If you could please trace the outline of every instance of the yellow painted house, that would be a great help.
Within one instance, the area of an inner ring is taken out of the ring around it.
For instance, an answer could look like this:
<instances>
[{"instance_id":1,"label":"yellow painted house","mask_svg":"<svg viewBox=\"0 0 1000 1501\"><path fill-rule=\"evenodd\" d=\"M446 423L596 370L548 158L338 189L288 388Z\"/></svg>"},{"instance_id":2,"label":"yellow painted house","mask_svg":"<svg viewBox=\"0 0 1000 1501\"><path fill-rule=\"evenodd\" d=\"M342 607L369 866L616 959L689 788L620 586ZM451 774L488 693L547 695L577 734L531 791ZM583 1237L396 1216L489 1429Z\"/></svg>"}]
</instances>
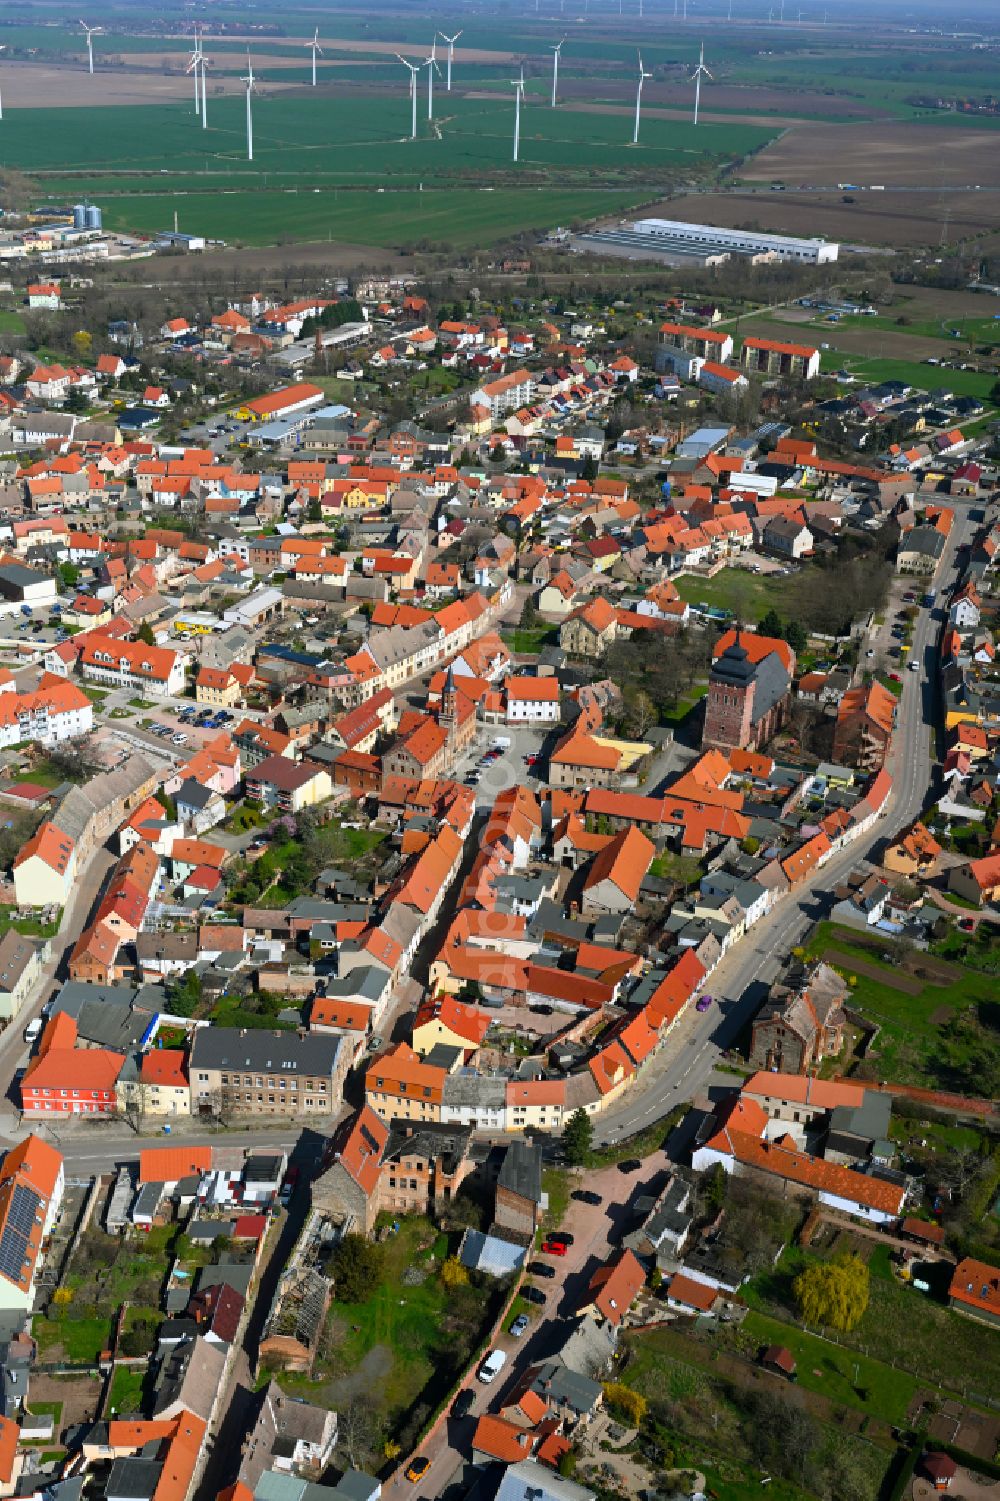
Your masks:
<instances>
[{"instance_id":1,"label":"yellow painted house","mask_svg":"<svg viewBox=\"0 0 1000 1501\"><path fill-rule=\"evenodd\" d=\"M438 1043L465 1051L480 1048L490 1025L490 1017L477 1007L461 1003L450 994L435 996L419 1008L415 1017L412 1035L412 1047L419 1057L426 1057Z\"/></svg>"}]
</instances>

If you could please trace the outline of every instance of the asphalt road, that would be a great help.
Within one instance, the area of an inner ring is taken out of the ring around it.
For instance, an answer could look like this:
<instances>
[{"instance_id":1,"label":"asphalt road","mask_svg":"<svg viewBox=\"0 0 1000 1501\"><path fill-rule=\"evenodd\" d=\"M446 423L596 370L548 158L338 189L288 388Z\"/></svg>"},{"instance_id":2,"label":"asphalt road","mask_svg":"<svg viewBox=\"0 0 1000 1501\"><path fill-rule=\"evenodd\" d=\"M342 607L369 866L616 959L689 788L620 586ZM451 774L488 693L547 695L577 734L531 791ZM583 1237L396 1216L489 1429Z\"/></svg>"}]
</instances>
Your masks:
<instances>
[{"instance_id":1,"label":"asphalt road","mask_svg":"<svg viewBox=\"0 0 1000 1501\"><path fill-rule=\"evenodd\" d=\"M937 605L937 618L922 607L914 631L911 658L920 664L920 673L904 671L896 728L887 767L894 781L885 814L867 833L832 858L807 882L783 899L724 958L707 984L719 1003L704 1014L691 1009L679 1025L665 1053L653 1060L641 1083L595 1122L598 1143L611 1143L645 1128L680 1102L704 1090L722 1055L759 1007L767 985L776 977L781 959L801 941L809 927L828 908L831 890L883 840L914 820L924 808L930 783L937 696L935 656L941 606ZM933 583L940 599L946 600L957 579L956 554L974 530L967 508L956 508L954 525Z\"/></svg>"}]
</instances>

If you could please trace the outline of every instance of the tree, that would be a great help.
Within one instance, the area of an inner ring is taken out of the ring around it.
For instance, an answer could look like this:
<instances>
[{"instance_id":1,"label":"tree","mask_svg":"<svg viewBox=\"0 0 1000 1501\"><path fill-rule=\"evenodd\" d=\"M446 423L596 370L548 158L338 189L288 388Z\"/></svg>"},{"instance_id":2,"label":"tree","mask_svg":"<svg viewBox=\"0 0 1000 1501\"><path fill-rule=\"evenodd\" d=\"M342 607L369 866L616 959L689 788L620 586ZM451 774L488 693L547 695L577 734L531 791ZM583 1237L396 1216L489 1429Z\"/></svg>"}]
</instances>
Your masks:
<instances>
[{"instance_id":1,"label":"tree","mask_svg":"<svg viewBox=\"0 0 1000 1501\"><path fill-rule=\"evenodd\" d=\"M591 1120L584 1109L577 1109L566 1123L563 1132L563 1143L567 1161L574 1166L582 1166L589 1157L593 1136L593 1128Z\"/></svg>"},{"instance_id":2,"label":"tree","mask_svg":"<svg viewBox=\"0 0 1000 1501\"><path fill-rule=\"evenodd\" d=\"M58 565L57 571L59 576L62 587L67 590L74 588L78 581L80 574L79 568L69 562L65 562Z\"/></svg>"},{"instance_id":3,"label":"tree","mask_svg":"<svg viewBox=\"0 0 1000 1501\"><path fill-rule=\"evenodd\" d=\"M79 329L72 336L72 344L77 357L84 360L90 357L93 347L93 335L85 329Z\"/></svg>"},{"instance_id":4,"label":"tree","mask_svg":"<svg viewBox=\"0 0 1000 1501\"><path fill-rule=\"evenodd\" d=\"M631 734L638 740L642 740L647 731L658 721L657 709L649 693L643 689L629 685L623 695L626 711L626 724Z\"/></svg>"},{"instance_id":5,"label":"tree","mask_svg":"<svg viewBox=\"0 0 1000 1501\"><path fill-rule=\"evenodd\" d=\"M463 1286L469 1282L469 1274L466 1268L459 1260L457 1256L450 1256L443 1262L439 1276L442 1286L450 1290Z\"/></svg>"},{"instance_id":6,"label":"tree","mask_svg":"<svg viewBox=\"0 0 1000 1501\"><path fill-rule=\"evenodd\" d=\"M796 619L786 624L784 635L788 644L797 655L805 649L808 643L808 637L804 628Z\"/></svg>"},{"instance_id":7,"label":"tree","mask_svg":"<svg viewBox=\"0 0 1000 1501\"><path fill-rule=\"evenodd\" d=\"M203 998L203 989L201 976L192 968L186 972L183 977L172 984L169 990L169 1009L177 1016L189 1017L194 1015Z\"/></svg>"},{"instance_id":8,"label":"tree","mask_svg":"<svg viewBox=\"0 0 1000 1501\"><path fill-rule=\"evenodd\" d=\"M358 1233L349 1233L342 1238L334 1253L331 1264L335 1285L335 1296L337 1301L345 1303L364 1303L373 1296L381 1281L383 1270L383 1249Z\"/></svg>"},{"instance_id":9,"label":"tree","mask_svg":"<svg viewBox=\"0 0 1000 1501\"><path fill-rule=\"evenodd\" d=\"M758 632L764 636L781 639L783 635L783 624L775 609L771 606L758 622Z\"/></svg>"},{"instance_id":10,"label":"tree","mask_svg":"<svg viewBox=\"0 0 1000 1501\"><path fill-rule=\"evenodd\" d=\"M603 1389L605 1403L614 1415L630 1427L639 1428L646 1414L648 1402L643 1395L620 1382L604 1382Z\"/></svg>"},{"instance_id":11,"label":"tree","mask_svg":"<svg viewBox=\"0 0 1000 1501\"><path fill-rule=\"evenodd\" d=\"M704 1175L699 1186L699 1194L703 1201L707 1212L713 1217L718 1214L726 1198L727 1176L720 1163L714 1163Z\"/></svg>"},{"instance_id":12,"label":"tree","mask_svg":"<svg viewBox=\"0 0 1000 1501\"><path fill-rule=\"evenodd\" d=\"M149 646L155 645L155 637L152 628L148 622L143 622L137 633L137 640Z\"/></svg>"},{"instance_id":13,"label":"tree","mask_svg":"<svg viewBox=\"0 0 1000 1501\"><path fill-rule=\"evenodd\" d=\"M803 1320L809 1324L826 1326L847 1332L856 1328L868 1306L870 1287L870 1277L867 1265L855 1254L846 1254L824 1263L809 1266L794 1279L793 1292Z\"/></svg>"}]
</instances>

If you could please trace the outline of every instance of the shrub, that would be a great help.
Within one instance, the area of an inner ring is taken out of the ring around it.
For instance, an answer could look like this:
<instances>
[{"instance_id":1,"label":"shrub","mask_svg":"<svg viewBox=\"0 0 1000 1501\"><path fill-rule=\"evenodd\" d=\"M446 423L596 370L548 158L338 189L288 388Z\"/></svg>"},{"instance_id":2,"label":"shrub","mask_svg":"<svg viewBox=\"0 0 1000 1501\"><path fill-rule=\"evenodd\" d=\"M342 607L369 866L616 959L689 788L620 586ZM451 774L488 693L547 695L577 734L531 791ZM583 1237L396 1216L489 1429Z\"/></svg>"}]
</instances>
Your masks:
<instances>
[{"instance_id":1,"label":"shrub","mask_svg":"<svg viewBox=\"0 0 1000 1501\"><path fill-rule=\"evenodd\" d=\"M603 1386L604 1399L612 1415L630 1427L639 1427L645 1417L647 1409L647 1402L645 1397L622 1383L616 1382L605 1382Z\"/></svg>"}]
</instances>

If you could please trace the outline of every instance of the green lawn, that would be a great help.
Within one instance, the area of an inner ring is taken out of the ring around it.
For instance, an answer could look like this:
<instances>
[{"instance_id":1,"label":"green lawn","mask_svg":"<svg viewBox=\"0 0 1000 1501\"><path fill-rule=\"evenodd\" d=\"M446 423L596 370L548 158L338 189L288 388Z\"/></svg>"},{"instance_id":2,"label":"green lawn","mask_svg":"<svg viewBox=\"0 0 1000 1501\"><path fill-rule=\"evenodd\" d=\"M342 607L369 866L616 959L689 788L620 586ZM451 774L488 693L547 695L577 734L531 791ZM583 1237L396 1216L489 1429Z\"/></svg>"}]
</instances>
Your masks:
<instances>
[{"instance_id":1,"label":"green lawn","mask_svg":"<svg viewBox=\"0 0 1000 1501\"><path fill-rule=\"evenodd\" d=\"M384 1279L370 1300L361 1304L333 1303L328 1318L327 1353L320 1354L312 1381L289 1373L278 1378L287 1391L323 1403L337 1402L335 1381L377 1361L380 1374L376 1385L366 1392L381 1435L415 1441L414 1416L418 1409L424 1422L435 1404L446 1395L478 1348L491 1319L499 1314L506 1296L504 1285L485 1280L479 1287L469 1283L449 1290L443 1287L438 1273L446 1254L458 1245L457 1235L451 1242L424 1217L406 1217L399 1222L399 1230L384 1241Z\"/></svg>"},{"instance_id":2,"label":"green lawn","mask_svg":"<svg viewBox=\"0 0 1000 1501\"><path fill-rule=\"evenodd\" d=\"M891 693L898 698L901 696L903 688L902 674L899 674L900 681L896 681L890 676L889 672L881 672L877 674L878 681Z\"/></svg>"},{"instance_id":3,"label":"green lawn","mask_svg":"<svg viewBox=\"0 0 1000 1501\"><path fill-rule=\"evenodd\" d=\"M25 326L23 316L18 312L12 310L0 309L0 333L12 333L19 334L24 332Z\"/></svg>"},{"instance_id":4,"label":"green lawn","mask_svg":"<svg viewBox=\"0 0 1000 1501\"><path fill-rule=\"evenodd\" d=\"M37 918L18 918L14 916L17 910L17 906L0 906L0 937L11 928L25 935L47 939L53 937L59 930L61 918L51 923L43 923Z\"/></svg>"},{"instance_id":5,"label":"green lawn","mask_svg":"<svg viewBox=\"0 0 1000 1501\"><path fill-rule=\"evenodd\" d=\"M754 1311L748 1315L741 1329L742 1338L752 1346L781 1345L790 1349L797 1363L797 1384L808 1390L821 1393L840 1405L859 1408L893 1424L904 1424L909 1405L919 1385L915 1376L887 1365L876 1359L851 1351L782 1322Z\"/></svg>"},{"instance_id":6,"label":"green lawn","mask_svg":"<svg viewBox=\"0 0 1000 1501\"><path fill-rule=\"evenodd\" d=\"M916 361L909 362L891 358L868 357L833 349L823 353L821 359L823 369L827 371L846 369L860 380L873 383L891 380L902 381L917 389L927 391L944 388L957 395L971 395L987 401L997 379L995 375L941 368ZM835 340L835 331L831 331L830 343Z\"/></svg>"},{"instance_id":7,"label":"green lawn","mask_svg":"<svg viewBox=\"0 0 1000 1501\"><path fill-rule=\"evenodd\" d=\"M891 952L890 940L872 950L859 945L854 931L823 921L808 941L808 954L826 958L844 974L857 980L852 987L852 1002L882 1030L875 1044L878 1075L902 1083L915 1083L976 1094L976 1074L964 1075L962 1066L979 1045L996 1049L996 1031L990 1020L996 1011L996 977L969 968L961 971L959 979L947 984L925 983L915 994L852 968L856 960L888 977L898 970L897 964L882 961L881 954Z\"/></svg>"},{"instance_id":8,"label":"green lawn","mask_svg":"<svg viewBox=\"0 0 1000 1501\"><path fill-rule=\"evenodd\" d=\"M673 880L687 886L691 886L699 880L701 873L701 863L696 857L679 855L668 851L654 858L650 866L650 874L661 879Z\"/></svg>"},{"instance_id":9,"label":"green lawn","mask_svg":"<svg viewBox=\"0 0 1000 1501\"><path fill-rule=\"evenodd\" d=\"M755 621L773 606L781 615L790 590L791 580L785 577L772 577L752 573L744 568L724 568L711 579L682 574L675 581L680 598L694 605L700 604L731 611L744 620Z\"/></svg>"},{"instance_id":10,"label":"green lawn","mask_svg":"<svg viewBox=\"0 0 1000 1501\"><path fill-rule=\"evenodd\" d=\"M558 627L542 626L527 628L519 627L501 632L502 638L514 653L521 655L537 655L545 646L558 644L559 635Z\"/></svg>"},{"instance_id":11,"label":"green lawn","mask_svg":"<svg viewBox=\"0 0 1000 1501\"><path fill-rule=\"evenodd\" d=\"M52 767L45 759L40 759L23 772L18 774L14 780L15 784L22 783L33 784L51 789L61 785L67 781L65 774L56 768Z\"/></svg>"},{"instance_id":12,"label":"green lawn","mask_svg":"<svg viewBox=\"0 0 1000 1501\"><path fill-rule=\"evenodd\" d=\"M38 1401L30 1400L27 1404L28 1411L33 1415L38 1416L51 1415L53 1422L53 1430L52 1441L58 1442L61 1429L61 1421L64 1404L60 1401ZM50 1443L50 1440L45 1440L40 1442Z\"/></svg>"},{"instance_id":13,"label":"green lawn","mask_svg":"<svg viewBox=\"0 0 1000 1501\"><path fill-rule=\"evenodd\" d=\"M141 1413L143 1408L143 1390L145 1377L148 1371L148 1366L129 1366L117 1365L114 1372L109 1401L109 1409L120 1416Z\"/></svg>"},{"instance_id":14,"label":"green lawn","mask_svg":"<svg viewBox=\"0 0 1000 1501\"><path fill-rule=\"evenodd\" d=\"M57 1319L35 1318L32 1322L32 1334L38 1346L40 1356L43 1361L55 1359L60 1352L63 1358L72 1363L85 1363L96 1365L101 1352L108 1347L111 1334L111 1318L91 1316L79 1318L67 1317Z\"/></svg>"},{"instance_id":15,"label":"green lawn","mask_svg":"<svg viewBox=\"0 0 1000 1501\"><path fill-rule=\"evenodd\" d=\"M548 1195L548 1204L543 1223L546 1230L556 1229L561 1226L569 1207L570 1195L574 1182L572 1175L564 1169L552 1167L543 1170L542 1190Z\"/></svg>"},{"instance_id":16,"label":"green lawn","mask_svg":"<svg viewBox=\"0 0 1000 1501\"><path fill-rule=\"evenodd\" d=\"M676 726L683 722L687 717L707 695L708 685L707 681L696 685L688 692L680 697L672 709L665 709L660 716L665 726Z\"/></svg>"}]
</instances>

